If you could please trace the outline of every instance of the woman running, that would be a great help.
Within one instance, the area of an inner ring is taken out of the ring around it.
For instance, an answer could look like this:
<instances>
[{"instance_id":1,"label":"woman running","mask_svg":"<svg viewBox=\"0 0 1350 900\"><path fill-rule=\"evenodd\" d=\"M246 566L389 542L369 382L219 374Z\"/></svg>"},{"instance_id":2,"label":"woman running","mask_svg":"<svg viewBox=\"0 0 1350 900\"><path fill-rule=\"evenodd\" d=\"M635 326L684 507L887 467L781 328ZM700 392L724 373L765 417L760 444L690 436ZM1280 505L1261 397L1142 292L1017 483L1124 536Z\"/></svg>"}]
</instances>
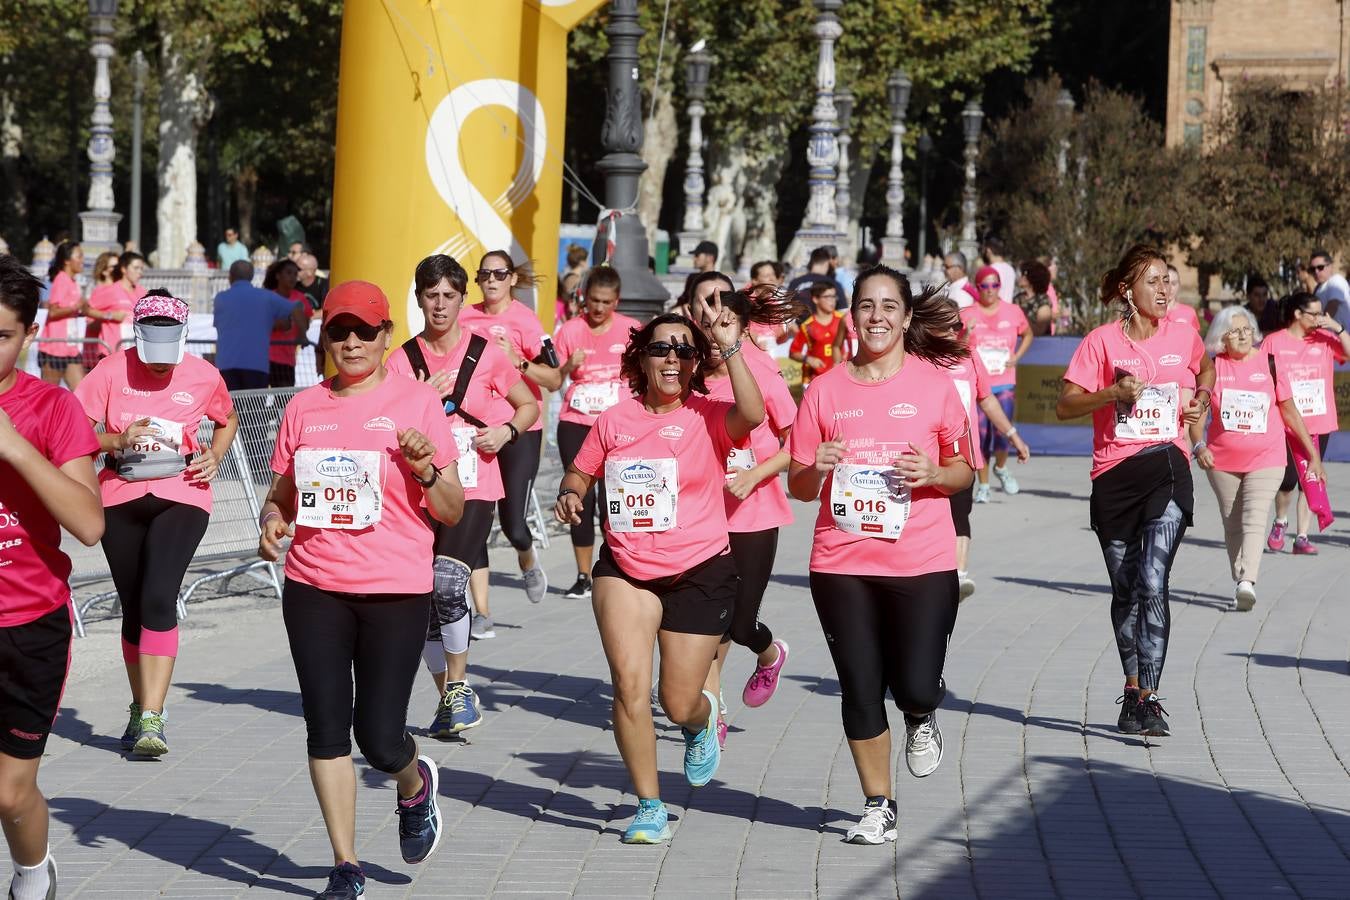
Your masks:
<instances>
[{"instance_id":1,"label":"woman running","mask_svg":"<svg viewBox=\"0 0 1350 900\"><path fill-rule=\"evenodd\" d=\"M593 609L612 677L614 736L639 799L637 814L621 839L626 843L658 843L670 837L667 811L660 797L650 693L653 645L660 643L660 703L668 718L683 727L685 777L696 788L711 781L721 759L716 730L718 698L703 685L734 610L738 575L729 548L723 501L724 461L733 446L741 446L765 417L763 401L742 350L740 322L715 300L712 305L693 303L701 318L705 316L730 374L735 403L707 400L701 367L712 351L703 330L681 315L657 315L633 335L623 356L621 372L634 396L603 412L561 482L555 510L559 522L578 524L584 495L603 472L608 510L604 544L594 568Z\"/></svg>"},{"instance_id":2,"label":"woman running","mask_svg":"<svg viewBox=\"0 0 1350 900\"><path fill-rule=\"evenodd\" d=\"M740 578L729 631L723 636L706 687L718 696L717 732L720 746L726 741L725 703L721 693L721 674L732 640L756 654L756 666L743 690L742 699L747 707L761 707L773 697L789 651L787 642L776 638L758 617L776 557L779 528L792 522L792 515L779 475L788 469L789 455L783 447L796 415L796 405L775 360L756 346L747 344L743 352L762 395L766 412L765 420L753 430L747 446L732 449L725 460L725 488L723 496L728 524L730 548ZM745 292L732 291L729 279L703 281L694 288L695 301L710 306L714 297L737 317L743 334L750 335L752 324L773 328L794 320L801 309L794 295L768 285ZM734 403L733 383L727 366L715 344L702 369L710 400ZM713 322L705 315L700 324L707 331Z\"/></svg>"},{"instance_id":3,"label":"woman running","mask_svg":"<svg viewBox=\"0 0 1350 900\"><path fill-rule=\"evenodd\" d=\"M1220 310L1210 327L1205 348L1213 354L1216 373L1207 440L1203 439L1202 421L1189 427L1196 463L1205 470L1218 503L1235 588L1234 609L1246 612L1254 607L1268 512L1285 473L1286 430L1299 442L1310 462L1309 472L1324 479L1319 447L1311 438L1294 401L1291 387L1283 372L1275 379L1270 357L1256 348L1260 335L1247 308L1233 305Z\"/></svg>"},{"instance_id":4,"label":"woman running","mask_svg":"<svg viewBox=\"0 0 1350 900\"><path fill-rule=\"evenodd\" d=\"M460 326L483 336L502 350L524 379L541 411L532 426L496 453L506 493L496 506L501 530L516 551L525 592L531 603L540 603L547 592L548 580L534 553L532 535L526 519L541 456L542 440L542 393L539 385L551 380L558 364L545 353L543 327L533 311L512 297L513 289L522 282L533 283L533 276L524 265L517 266L506 251L495 250L482 256L475 277L484 301L464 308L460 316ZM481 639L496 637L489 606L487 550L485 542L473 563L472 594L477 612L473 618L473 637Z\"/></svg>"},{"instance_id":5,"label":"woman running","mask_svg":"<svg viewBox=\"0 0 1350 900\"><path fill-rule=\"evenodd\" d=\"M423 658L437 685L440 699L428 734L444 738L482 723L477 694L467 685L467 660L470 635L467 594L472 560L486 541L491 528L494 505L504 494L496 453L532 425L539 411L532 395L500 349L458 325L469 277L461 265L448 255L439 254L422 259L414 274L414 288L426 322L422 333L392 352L386 361L388 372L431 383L444 401L459 455L457 468L465 499L463 515L455 525L436 526L432 611ZM509 422L491 428L485 420L502 397L511 413Z\"/></svg>"},{"instance_id":6,"label":"woman running","mask_svg":"<svg viewBox=\"0 0 1350 900\"><path fill-rule=\"evenodd\" d=\"M50 286L46 307L46 321L41 332L38 347L38 359L42 380L58 385L63 380L73 390L85 374L83 340L85 330L80 318L85 306L81 291L76 279L83 271L84 255L80 244L63 240L57 247L48 271Z\"/></svg>"},{"instance_id":7,"label":"woman running","mask_svg":"<svg viewBox=\"0 0 1350 900\"><path fill-rule=\"evenodd\" d=\"M0 256L0 569L4 588L0 595L0 720L6 724L0 735L0 819L14 870L8 896L14 900L51 900L57 896L57 868L49 847L47 804L37 784L37 773L65 686L71 652L72 624L68 581L72 564L60 548L63 528L88 547L97 543L104 531L104 517L92 460L100 445L73 395L16 369L18 360L34 341L41 284L14 256Z\"/></svg>"},{"instance_id":8,"label":"woman running","mask_svg":"<svg viewBox=\"0 0 1350 900\"><path fill-rule=\"evenodd\" d=\"M995 430L1014 447L1020 464L1030 459L1030 450L1004 412L999 400L995 398L989 385L990 377L978 354L971 354L946 366L967 413L968 422L974 434L979 415L983 414ZM956 557L960 600L964 601L974 593L977 585L969 575L969 552L972 533L970 515L972 510L974 485L951 495L950 500L956 537ZM979 443L972 444L974 468L978 471L982 467L984 460ZM951 310L959 316L961 308L949 291L945 298ZM955 335L964 341L964 322L960 322Z\"/></svg>"},{"instance_id":9,"label":"woman running","mask_svg":"<svg viewBox=\"0 0 1350 900\"><path fill-rule=\"evenodd\" d=\"M804 396L790 439L789 490L802 502L820 501L810 560L811 593L840 681L843 724L865 799L861 820L846 833L848 843L879 844L896 839L897 806L892 783L891 741L885 706L887 689L905 716L905 763L914 777L929 776L942 761L943 743L935 712L945 693L942 669L959 602L950 496L970 486L973 475L967 413L943 368L970 352L954 334L960 320L934 287L915 297L904 274L881 265L865 269L856 280L851 310L859 340L857 356L818 379Z\"/></svg>"},{"instance_id":10,"label":"woman running","mask_svg":"<svg viewBox=\"0 0 1350 900\"><path fill-rule=\"evenodd\" d=\"M1321 453L1325 453L1331 435L1338 427L1334 382L1334 363L1344 363L1350 356L1350 338L1342 326L1324 312L1322 301L1310 293L1298 292L1286 300L1283 306L1285 328L1267 336L1260 349L1272 359L1279 375L1290 383L1294 401L1309 433L1315 436ZM1300 485L1291 450L1287 455L1285 475L1275 499L1276 515L1266 543L1270 551L1279 552L1284 548L1288 524L1288 515L1295 488ZM1297 511L1297 529L1291 552L1300 555L1315 555L1318 551L1309 538L1313 516L1301 491Z\"/></svg>"},{"instance_id":11,"label":"woman running","mask_svg":"<svg viewBox=\"0 0 1350 900\"><path fill-rule=\"evenodd\" d=\"M1034 339L1027 317L1016 304L1001 299L1002 277L994 266L984 266L976 274L975 285L978 290L978 302L961 311L961 317L973 352L979 356L989 376L994 397L1009 421L1014 417L1017 363L1026 354ZM983 463L978 470L979 481L972 501L986 504L989 500L989 465L992 457L993 471L1006 495L1015 495L1021 488L1007 467L1008 440L992 426L982 409L979 416L980 449Z\"/></svg>"},{"instance_id":12,"label":"woman running","mask_svg":"<svg viewBox=\"0 0 1350 900\"><path fill-rule=\"evenodd\" d=\"M89 321L86 337L101 342L89 346L94 365L100 359L119 350L124 337L123 323L130 319L135 305L147 292L139 283L145 267L144 259L139 253L128 251L115 258L110 271L110 281L97 287L92 291L87 305L86 316Z\"/></svg>"},{"instance_id":13,"label":"woman running","mask_svg":"<svg viewBox=\"0 0 1350 900\"><path fill-rule=\"evenodd\" d=\"M540 383L551 391L557 391L566 377L570 382L564 395L557 430L558 447L564 469L570 466L600 414L630 394L620 374L621 359L631 332L641 327L639 322L615 311L620 300L621 282L618 270L604 264L588 271L585 285L583 314L569 321L559 329L556 339L557 352L562 364L556 371L540 366ZM577 569L577 579L564 595L567 599L590 599L592 595L592 576L597 500L604 495L603 479L598 481L584 496L578 524L571 526L570 536Z\"/></svg>"},{"instance_id":14,"label":"woman running","mask_svg":"<svg viewBox=\"0 0 1350 900\"><path fill-rule=\"evenodd\" d=\"M338 374L295 395L285 410L272 460L273 486L261 512L260 557L278 560L284 538L295 537L286 555L282 611L299 682L306 727L310 775L333 849L334 863L323 899L354 900L365 893L365 878L356 854L355 771L351 757L351 733L371 767L395 777L400 846L404 862L420 863L434 851L441 835L437 768L406 731L406 715L431 612L434 541L433 521L454 526L463 514L464 495L453 462L458 458L450 423L435 389L390 376L382 363L392 331L388 301L377 285L351 280L332 289L324 302L322 340Z\"/></svg>"},{"instance_id":15,"label":"woman running","mask_svg":"<svg viewBox=\"0 0 1350 900\"><path fill-rule=\"evenodd\" d=\"M1075 351L1067 370L1055 413L1061 421L1092 414L1094 440L1090 513L1112 585L1111 615L1125 680L1118 726L1123 733L1164 736L1171 733L1156 692L1165 661L1170 628L1169 579L1171 568L1194 509L1188 442L1180 427L1198 422L1209 405L1216 375L1195 328L1167 319L1172 296L1165 257L1153 248L1135 244L1103 278L1099 297L1104 304L1121 303L1121 319L1092 330Z\"/></svg>"},{"instance_id":16,"label":"woman running","mask_svg":"<svg viewBox=\"0 0 1350 900\"><path fill-rule=\"evenodd\" d=\"M135 346L105 357L74 391L92 425L103 424L99 448L110 456L98 476L109 527L101 542L122 607L121 649L131 694L128 723L121 738L122 750L146 757L168 753L165 701L178 653L177 601L185 573L206 531L212 507L211 483L238 429L238 420L222 377L216 367L185 351L189 306L158 289L139 300L133 310ZM197 430L204 417L217 425L209 445L200 443Z\"/></svg>"}]
</instances>

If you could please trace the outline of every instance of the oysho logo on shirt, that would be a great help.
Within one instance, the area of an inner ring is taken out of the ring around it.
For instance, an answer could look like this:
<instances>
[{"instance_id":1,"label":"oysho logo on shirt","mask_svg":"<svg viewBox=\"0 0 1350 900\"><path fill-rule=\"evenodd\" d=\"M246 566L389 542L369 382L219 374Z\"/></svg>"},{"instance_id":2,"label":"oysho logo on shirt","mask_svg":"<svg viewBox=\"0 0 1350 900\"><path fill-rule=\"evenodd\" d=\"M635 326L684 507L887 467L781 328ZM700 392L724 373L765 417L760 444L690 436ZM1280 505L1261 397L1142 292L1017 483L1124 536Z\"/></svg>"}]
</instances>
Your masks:
<instances>
[{"instance_id":1,"label":"oysho logo on shirt","mask_svg":"<svg viewBox=\"0 0 1350 900\"><path fill-rule=\"evenodd\" d=\"M1132 366L1138 366L1142 365L1142 361L1137 358L1132 359L1112 359L1111 362L1113 366L1121 367Z\"/></svg>"},{"instance_id":2,"label":"oysho logo on shirt","mask_svg":"<svg viewBox=\"0 0 1350 900\"><path fill-rule=\"evenodd\" d=\"M184 391L180 391L170 395L173 402L183 405L190 405L194 402L194 398L191 393Z\"/></svg>"},{"instance_id":3,"label":"oysho logo on shirt","mask_svg":"<svg viewBox=\"0 0 1350 900\"><path fill-rule=\"evenodd\" d=\"M615 433L614 438L616 444L623 444L632 443L636 440L635 436L621 433Z\"/></svg>"},{"instance_id":4,"label":"oysho logo on shirt","mask_svg":"<svg viewBox=\"0 0 1350 900\"><path fill-rule=\"evenodd\" d=\"M147 397L151 396L151 392L139 390L126 386L121 388L121 393L125 396L130 396Z\"/></svg>"},{"instance_id":5,"label":"oysho logo on shirt","mask_svg":"<svg viewBox=\"0 0 1350 900\"><path fill-rule=\"evenodd\" d=\"M1160 366L1177 366L1182 364L1182 356L1175 354L1166 354L1158 359L1158 361Z\"/></svg>"},{"instance_id":6,"label":"oysho logo on shirt","mask_svg":"<svg viewBox=\"0 0 1350 900\"><path fill-rule=\"evenodd\" d=\"M834 412L833 417L836 420L842 419L861 418L864 414L862 409L852 409L850 410L840 410Z\"/></svg>"},{"instance_id":7,"label":"oysho logo on shirt","mask_svg":"<svg viewBox=\"0 0 1350 900\"><path fill-rule=\"evenodd\" d=\"M327 423L325 424L318 424L308 425L303 429L303 433L307 434L311 433L320 432L336 431L338 427L336 423Z\"/></svg>"},{"instance_id":8,"label":"oysho logo on shirt","mask_svg":"<svg viewBox=\"0 0 1350 900\"><path fill-rule=\"evenodd\" d=\"M677 440L683 437L684 431L684 427L677 425L668 425L661 428L658 433L660 437L670 440Z\"/></svg>"},{"instance_id":9,"label":"oysho logo on shirt","mask_svg":"<svg viewBox=\"0 0 1350 900\"><path fill-rule=\"evenodd\" d=\"M363 429L371 431L395 431L396 427L392 419L382 416L378 416L366 421L363 425Z\"/></svg>"},{"instance_id":10,"label":"oysho logo on shirt","mask_svg":"<svg viewBox=\"0 0 1350 900\"><path fill-rule=\"evenodd\" d=\"M917 414L918 410L914 405L906 402L894 404L888 411L888 415L894 418L910 418Z\"/></svg>"}]
</instances>

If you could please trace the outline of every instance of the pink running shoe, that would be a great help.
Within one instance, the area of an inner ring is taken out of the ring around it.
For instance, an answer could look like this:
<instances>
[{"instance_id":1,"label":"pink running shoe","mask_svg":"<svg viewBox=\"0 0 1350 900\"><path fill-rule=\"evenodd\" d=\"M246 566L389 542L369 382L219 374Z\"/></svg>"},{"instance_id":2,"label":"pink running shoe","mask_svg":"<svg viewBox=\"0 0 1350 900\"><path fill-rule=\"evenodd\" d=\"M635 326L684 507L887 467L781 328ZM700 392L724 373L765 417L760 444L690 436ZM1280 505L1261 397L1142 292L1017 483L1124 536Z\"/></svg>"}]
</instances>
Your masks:
<instances>
[{"instance_id":1,"label":"pink running shoe","mask_svg":"<svg viewBox=\"0 0 1350 900\"><path fill-rule=\"evenodd\" d=\"M1307 536L1296 536L1292 549L1293 554L1298 555L1317 555L1319 550L1312 544Z\"/></svg>"},{"instance_id":2,"label":"pink running shoe","mask_svg":"<svg viewBox=\"0 0 1350 900\"><path fill-rule=\"evenodd\" d=\"M1284 546L1287 523L1283 523L1278 520L1275 520L1270 531L1267 541L1267 546L1270 551L1275 552L1279 552L1283 550Z\"/></svg>"},{"instance_id":3,"label":"pink running shoe","mask_svg":"<svg viewBox=\"0 0 1350 900\"><path fill-rule=\"evenodd\" d=\"M728 733L728 726L720 709L719 710L716 725L716 732L719 745L719 749L725 749L725 746Z\"/></svg>"},{"instance_id":4,"label":"pink running shoe","mask_svg":"<svg viewBox=\"0 0 1350 900\"><path fill-rule=\"evenodd\" d=\"M779 676L788 656L789 648L786 642L776 638L773 643L779 650L778 658L769 666L756 666L743 691L743 701L747 707L760 707L771 699L777 687Z\"/></svg>"}]
</instances>

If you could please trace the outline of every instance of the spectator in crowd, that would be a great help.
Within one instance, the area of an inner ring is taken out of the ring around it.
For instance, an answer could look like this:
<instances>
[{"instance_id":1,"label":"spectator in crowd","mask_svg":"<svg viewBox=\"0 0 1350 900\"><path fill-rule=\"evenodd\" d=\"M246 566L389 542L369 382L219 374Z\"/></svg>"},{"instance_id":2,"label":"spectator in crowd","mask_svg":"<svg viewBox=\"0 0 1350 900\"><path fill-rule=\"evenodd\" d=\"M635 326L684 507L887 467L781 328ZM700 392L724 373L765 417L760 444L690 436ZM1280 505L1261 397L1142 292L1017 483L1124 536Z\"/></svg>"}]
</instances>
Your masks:
<instances>
[{"instance_id":1,"label":"spectator in crowd","mask_svg":"<svg viewBox=\"0 0 1350 900\"><path fill-rule=\"evenodd\" d=\"M1033 335L1037 337L1052 333L1054 322L1055 310L1048 293L1051 282L1051 275L1047 266L1038 260L1027 260L1021 264L1014 301L1021 308L1027 319Z\"/></svg>"},{"instance_id":2,"label":"spectator in crowd","mask_svg":"<svg viewBox=\"0 0 1350 900\"><path fill-rule=\"evenodd\" d=\"M582 278L577 272L568 271L561 274L558 284L559 285L555 311L555 328L570 319L579 314L580 295L579 288Z\"/></svg>"},{"instance_id":3,"label":"spectator in crowd","mask_svg":"<svg viewBox=\"0 0 1350 900\"><path fill-rule=\"evenodd\" d=\"M245 259L231 264L229 271L230 286L214 297L214 324L217 334L216 363L229 390L258 389L268 387L270 344L274 328L287 326L304 329L305 316L300 306L280 297L275 293L252 285L253 265Z\"/></svg>"},{"instance_id":4,"label":"spectator in crowd","mask_svg":"<svg viewBox=\"0 0 1350 900\"><path fill-rule=\"evenodd\" d=\"M273 330L269 355L269 386L275 388L294 387L298 345L308 345L306 335L312 312L303 294L296 290L299 268L295 262L289 258L275 261L264 276L263 287L290 301L301 310L302 317L298 323L289 318Z\"/></svg>"},{"instance_id":5,"label":"spectator in crowd","mask_svg":"<svg viewBox=\"0 0 1350 900\"><path fill-rule=\"evenodd\" d=\"M1171 296L1170 303L1166 317L1167 321L1187 325L1201 332L1202 328L1199 317L1195 309L1187 302L1180 301L1180 288L1181 282L1178 269L1174 266L1169 264L1167 270Z\"/></svg>"},{"instance_id":6,"label":"spectator in crowd","mask_svg":"<svg viewBox=\"0 0 1350 900\"><path fill-rule=\"evenodd\" d=\"M802 364L802 382L804 387L814 379L833 368L839 360L835 349L836 339L845 329L843 325L844 314L836 309L838 295L836 286L825 281L812 282L809 289L813 312L793 338L789 351L789 356Z\"/></svg>"},{"instance_id":7,"label":"spectator in crowd","mask_svg":"<svg viewBox=\"0 0 1350 900\"><path fill-rule=\"evenodd\" d=\"M1000 299L1005 302L1012 302L1016 279L1016 272L1011 264L1005 258L1005 246L1000 238L991 234L985 237L981 250L981 254L986 263L998 271L1000 279Z\"/></svg>"},{"instance_id":8,"label":"spectator in crowd","mask_svg":"<svg viewBox=\"0 0 1350 900\"><path fill-rule=\"evenodd\" d=\"M1279 304L1271 300L1270 290L1266 281L1258 275L1253 275L1248 278L1245 294L1246 299L1245 306L1256 326L1258 335L1270 334L1282 328L1283 324Z\"/></svg>"},{"instance_id":9,"label":"spectator in crowd","mask_svg":"<svg viewBox=\"0 0 1350 900\"><path fill-rule=\"evenodd\" d=\"M318 275L318 260L314 254L306 252L301 254L297 262L298 272L296 288L306 299L312 311L320 311L329 289L329 280Z\"/></svg>"},{"instance_id":10,"label":"spectator in crowd","mask_svg":"<svg viewBox=\"0 0 1350 900\"><path fill-rule=\"evenodd\" d=\"M576 275L579 283L589 269L589 253L584 246L577 244L572 244L567 247L566 256L567 267L560 275L560 282L568 275Z\"/></svg>"},{"instance_id":11,"label":"spectator in crowd","mask_svg":"<svg viewBox=\"0 0 1350 900\"><path fill-rule=\"evenodd\" d=\"M835 288L837 301L837 309L841 310L847 307L846 296L843 288L835 277L833 261L837 256L837 250L832 246L821 246L812 250L808 262L807 272L793 279L787 289L798 294L798 299L806 309L814 309L814 304L811 300L810 288L817 283L827 283Z\"/></svg>"},{"instance_id":12,"label":"spectator in crowd","mask_svg":"<svg viewBox=\"0 0 1350 900\"><path fill-rule=\"evenodd\" d=\"M699 241L692 253L694 269L697 273L715 271L719 254L717 245L709 240Z\"/></svg>"},{"instance_id":13,"label":"spectator in crowd","mask_svg":"<svg viewBox=\"0 0 1350 900\"><path fill-rule=\"evenodd\" d=\"M781 287L784 283L786 271L782 263L774 260L765 260L754 263L750 268L751 286L767 285L774 287Z\"/></svg>"},{"instance_id":14,"label":"spectator in crowd","mask_svg":"<svg viewBox=\"0 0 1350 900\"><path fill-rule=\"evenodd\" d=\"M312 249L305 243L299 241L290 243L286 258L298 266L300 258L303 254L312 253Z\"/></svg>"},{"instance_id":15,"label":"spectator in crowd","mask_svg":"<svg viewBox=\"0 0 1350 900\"><path fill-rule=\"evenodd\" d=\"M224 232L224 241L219 242L216 250L217 262L220 268L228 270L235 262L249 260L250 256L246 246L239 239L238 231L232 227L227 227Z\"/></svg>"},{"instance_id":16,"label":"spectator in crowd","mask_svg":"<svg viewBox=\"0 0 1350 900\"><path fill-rule=\"evenodd\" d=\"M966 289L969 282L968 273L968 260L964 253L955 250L945 256L943 262L944 276L948 284L947 294L957 303L959 308L964 308L973 304L975 299Z\"/></svg>"},{"instance_id":17,"label":"spectator in crowd","mask_svg":"<svg viewBox=\"0 0 1350 900\"><path fill-rule=\"evenodd\" d=\"M1350 282L1336 271L1336 266L1330 253L1322 249L1315 249L1310 256L1309 269L1316 283L1313 293L1323 304L1324 312L1338 323L1342 329L1350 327Z\"/></svg>"}]
</instances>

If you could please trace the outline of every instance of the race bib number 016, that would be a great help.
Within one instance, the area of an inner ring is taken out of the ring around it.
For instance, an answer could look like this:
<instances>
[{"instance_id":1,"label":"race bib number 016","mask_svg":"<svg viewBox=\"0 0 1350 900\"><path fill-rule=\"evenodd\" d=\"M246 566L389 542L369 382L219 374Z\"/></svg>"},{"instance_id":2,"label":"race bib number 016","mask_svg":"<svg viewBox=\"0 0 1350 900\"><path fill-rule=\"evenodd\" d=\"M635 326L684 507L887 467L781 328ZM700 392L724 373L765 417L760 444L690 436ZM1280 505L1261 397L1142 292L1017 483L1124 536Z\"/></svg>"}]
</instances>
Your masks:
<instances>
[{"instance_id":1,"label":"race bib number 016","mask_svg":"<svg viewBox=\"0 0 1350 900\"><path fill-rule=\"evenodd\" d=\"M575 385L569 404L574 410L590 416L596 416L618 403L619 397L619 383L610 382L579 383Z\"/></svg>"},{"instance_id":2,"label":"race bib number 016","mask_svg":"<svg viewBox=\"0 0 1350 900\"><path fill-rule=\"evenodd\" d=\"M605 484L609 529L619 533L668 531L676 526L678 496L677 467L675 458L650 460L605 461Z\"/></svg>"},{"instance_id":3,"label":"race bib number 016","mask_svg":"<svg viewBox=\"0 0 1350 900\"><path fill-rule=\"evenodd\" d=\"M477 488L479 458L477 451L473 448L472 443L477 433L476 429L472 427L457 427L452 429L458 452L457 468L462 488L468 489Z\"/></svg>"},{"instance_id":4,"label":"race bib number 016","mask_svg":"<svg viewBox=\"0 0 1350 900\"><path fill-rule=\"evenodd\" d=\"M126 451L145 454L165 452L181 456L185 430L183 424L152 416L136 416L132 421L149 420L150 433L140 437L128 447Z\"/></svg>"},{"instance_id":5,"label":"race bib number 016","mask_svg":"<svg viewBox=\"0 0 1350 900\"><path fill-rule=\"evenodd\" d=\"M387 457L383 451L366 450L311 449L298 450L295 459L295 479L299 496L296 524L307 527L359 531L381 521L383 490Z\"/></svg>"},{"instance_id":6,"label":"race bib number 016","mask_svg":"<svg viewBox=\"0 0 1350 900\"><path fill-rule=\"evenodd\" d=\"M1221 392L1220 405L1220 415L1223 429L1228 431L1257 434L1266 434L1270 399L1268 393L1228 389Z\"/></svg>"},{"instance_id":7,"label":"race bib number 016","mask_svg":"<svg viewBox=\"0 0 1350 900\"><path fill-rule=\"evenodd\" d=\"M1116 428L1116 439L1127 441L1158 441L1175 439L1178 434L1180 392L1178 382L1170 382L1146 386L1128 413L1122 411L1118 412Z\"/></svg>"},{"instance_id":8,"label":"race bib number 016","mask_svg":"<svg viewBox=\"0 0 1350 900\"><path fill-rule=\"evenodd\" d=\"M1323 382L1319 379L1310 380L1296 380L1291 383L1295 404L1301 415L1308 416L1320 416L1325 414L1327 410L1326 395Z\"/></svg>"},{"instance_id":9,"label":"race bib number 016","mask_svg":"<svg viewBox=\"0 0 1350 900\"><path fill-rule=\"evenodd\" d=\"M902 533L910 511L910 489L890 466L841 464L834 469L830 498L831 510L836 527L845 532L872 537L895 539Z\"/></svg>"}]
</instances>

